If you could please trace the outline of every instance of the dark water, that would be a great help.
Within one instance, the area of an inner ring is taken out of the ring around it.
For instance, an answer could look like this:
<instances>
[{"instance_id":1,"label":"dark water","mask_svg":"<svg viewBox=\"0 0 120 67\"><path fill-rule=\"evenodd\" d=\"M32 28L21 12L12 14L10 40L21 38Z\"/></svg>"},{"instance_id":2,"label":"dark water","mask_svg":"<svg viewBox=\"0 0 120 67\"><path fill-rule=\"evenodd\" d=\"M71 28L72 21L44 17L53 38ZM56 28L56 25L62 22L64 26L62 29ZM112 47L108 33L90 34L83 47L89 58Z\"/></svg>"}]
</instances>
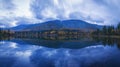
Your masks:
<instances>
[{"instance_id":1,"label":"dark water","mask_svg":"<svg viewBox=\"0 0 120 67\"><path fill-rule=\"evenodd\" d=\"M75 40L49 40L31 39L20 39L2 40L0 42L0 67L120 67L120 41L119 39L107 38L83 38L85 39Z\"/></svg>"}]
</instances>

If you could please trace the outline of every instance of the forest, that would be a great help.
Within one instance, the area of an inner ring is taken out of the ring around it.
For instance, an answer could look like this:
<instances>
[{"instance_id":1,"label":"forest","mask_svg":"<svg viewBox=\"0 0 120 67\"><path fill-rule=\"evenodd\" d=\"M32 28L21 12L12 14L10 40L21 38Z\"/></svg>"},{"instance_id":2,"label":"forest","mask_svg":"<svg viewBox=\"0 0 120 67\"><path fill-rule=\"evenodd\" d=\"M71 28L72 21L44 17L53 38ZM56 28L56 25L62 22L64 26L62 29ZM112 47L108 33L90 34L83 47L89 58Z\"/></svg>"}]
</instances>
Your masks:
<instances>
[{"instance_id":1,"label":"forest","mask_svg":"<svg viewBox=\"0 0 120 67\"><path fill-rule=\"evenodd\" d=\"M96 31L92 32L92 35L100 35L98 36L102 35L111 36L112 35L119 36L120 34L120 22L116 27L112 26L103 26L103 28L101 29L97 29Z\"/></svg>"},{"instance_id":2,"label":"forest","mask_svg":"<svg viewBox=\"0 0 120 67\"><path fill-rule=\"evenodd\" d=\"M98 36L119 36L120 34L120 22L116 27L112 26L103 26L102 29L97 29L93 31L86 32L83 30L74 30L72 29L73 30L69 29L53 30L49 30L35 31L14 31L8 30L0 29L0 38L3 37L37 37L48 36L46 37L51 36L57 37L60 36L78 36L76 37L83 36L91 36L91 35L95 36L93 35Z\"/></svg>"}]
</instances>

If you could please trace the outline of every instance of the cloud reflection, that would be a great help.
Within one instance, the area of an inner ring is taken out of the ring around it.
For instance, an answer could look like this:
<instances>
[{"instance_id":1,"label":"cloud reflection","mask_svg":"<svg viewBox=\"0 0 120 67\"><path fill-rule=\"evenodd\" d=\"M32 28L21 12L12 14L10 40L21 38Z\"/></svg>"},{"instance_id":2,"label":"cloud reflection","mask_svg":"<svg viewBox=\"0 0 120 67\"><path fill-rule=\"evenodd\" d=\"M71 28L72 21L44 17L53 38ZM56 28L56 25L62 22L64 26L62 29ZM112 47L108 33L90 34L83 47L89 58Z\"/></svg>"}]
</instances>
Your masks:
<instances>
[{"instance_id":1,"label":"cloud reflection","mask_svg":"<svg viewBox=\"0 0 120 67\"><path fill-rule=\"evenodd\" d=\"M27 66L34 67L92 67L90 66L95 67L95 66L91 66L96 64L96 66L102 64L103 66L101 67L109 67L107 66L112 64L109 64L112 62L114 66L118 65L120 66L118 62L120 62L120 59L116 57L120 56L120 54L119 49L115 46L112 47L108 46L96 45L98 46L89 46L85 48L78 49L74 49L60 48L59 49L49 48L41 46L30 45L25 44L21 44L13 42L9 42L5 41L6 42L0 42L0 44L3 44L0 47L0 58L1 62L0 62L0 67L2 67L1 65L2 65L1 63L4 60L3 56L4 57L9 58L8 60L8 61L11 60L10 58L14 58L16 62L17 63L15 63L10 67L15 67L19 66L23 67ZM105 64L106 62L108 65ZM1 59L2 57L3 59ZM6 64L8 64L7 62Z\"/></svg>"}]
</instances>

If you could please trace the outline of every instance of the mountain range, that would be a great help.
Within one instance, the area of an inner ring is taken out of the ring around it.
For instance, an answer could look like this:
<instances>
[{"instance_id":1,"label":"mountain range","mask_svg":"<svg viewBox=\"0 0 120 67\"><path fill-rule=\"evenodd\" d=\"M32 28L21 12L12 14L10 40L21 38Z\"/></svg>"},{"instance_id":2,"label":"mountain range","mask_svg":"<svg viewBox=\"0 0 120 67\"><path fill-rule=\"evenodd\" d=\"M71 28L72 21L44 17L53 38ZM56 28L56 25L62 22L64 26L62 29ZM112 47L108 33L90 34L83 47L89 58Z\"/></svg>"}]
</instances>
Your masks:
<instances>
[{"instance_id":1,"label":"mountain range","mask_svg":"<svg viewBox=\"0 0 120 67\"><path fill-rule=\"evenodd\" d=\"M15 27L10 28L10 30L19 31L35 31L48 30L55 29L53 30L66 29L78 29L79 30L80 29L88 31L89 30L95 30L99 28L99 29L103 27L102 26L94 24L91 24L87 22L80 20L62 20L64 21L56 20L52 20L54 21L49 21L41 23L35 24L24 25L20 25Z\"/></svg>"}]
</instances>

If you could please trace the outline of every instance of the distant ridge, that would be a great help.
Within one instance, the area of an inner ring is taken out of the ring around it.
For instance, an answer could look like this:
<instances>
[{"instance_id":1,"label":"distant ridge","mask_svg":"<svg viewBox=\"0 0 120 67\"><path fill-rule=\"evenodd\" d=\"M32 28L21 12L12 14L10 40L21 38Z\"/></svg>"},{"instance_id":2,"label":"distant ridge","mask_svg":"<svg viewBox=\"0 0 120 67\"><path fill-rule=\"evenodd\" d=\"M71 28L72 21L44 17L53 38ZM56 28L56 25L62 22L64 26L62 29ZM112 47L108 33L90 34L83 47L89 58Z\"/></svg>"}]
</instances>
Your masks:
<instances>
[{"instance_id":1,"label":"distant ridge","mask_svg":"<svg viewBox=\"0 0 120 67\"><path fill-rule=\"evenodd\" d=\"M65 29L79 29L88 31L91 30L95 30L99 28L99 29L103 27L95 24L91 24L81 20L66 20L62 21L58 20L52 20L54 21L49 21L42 23L35 24L25 25L20 25L16 27L10 28L11 30L20 31L36 31L47 30L56 29L54 30Z\"/></svg>"}]
</instances>

